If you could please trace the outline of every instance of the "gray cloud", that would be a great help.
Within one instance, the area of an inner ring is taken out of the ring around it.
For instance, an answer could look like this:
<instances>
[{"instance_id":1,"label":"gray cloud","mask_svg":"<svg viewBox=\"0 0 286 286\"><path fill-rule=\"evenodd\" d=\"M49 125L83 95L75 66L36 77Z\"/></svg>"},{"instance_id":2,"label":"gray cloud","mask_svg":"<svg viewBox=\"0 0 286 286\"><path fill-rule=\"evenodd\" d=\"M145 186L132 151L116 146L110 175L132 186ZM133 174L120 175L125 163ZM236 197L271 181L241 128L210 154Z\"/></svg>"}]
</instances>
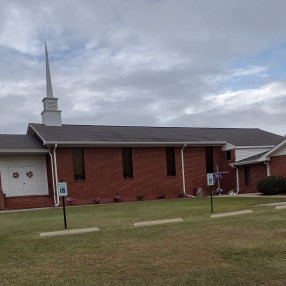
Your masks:
<instances>
[{"instance_id":1,"label":"gray cloud","mask_svg":"<svg viewBox=\"0 0 286 286\"><path fill-rule=\"evenodd\" d=\"M47 40L51 67L54 96L58 97L64 123L85 124L224 127L258 127L282 134L286 133L282 118L285 105L285 73L279 71L281 60L285 58L286 19L284 15L286 2L281 0L230 1L226 0L176 1L152 1L148 0L134 1L46 1L0 1L1 6L0 15L0 133L26 132L27 122L41 122L42 99L45 95L45 83L44 40ZM217 104L217 100L206 100L211 97L219 98L228 91L233 97L227 98L224 105ZM230 109L234 96L236 105ZM252 99L248 104L247 91ZM274 94L267 92L268 88Z\"/></svg>"}]
</instances>

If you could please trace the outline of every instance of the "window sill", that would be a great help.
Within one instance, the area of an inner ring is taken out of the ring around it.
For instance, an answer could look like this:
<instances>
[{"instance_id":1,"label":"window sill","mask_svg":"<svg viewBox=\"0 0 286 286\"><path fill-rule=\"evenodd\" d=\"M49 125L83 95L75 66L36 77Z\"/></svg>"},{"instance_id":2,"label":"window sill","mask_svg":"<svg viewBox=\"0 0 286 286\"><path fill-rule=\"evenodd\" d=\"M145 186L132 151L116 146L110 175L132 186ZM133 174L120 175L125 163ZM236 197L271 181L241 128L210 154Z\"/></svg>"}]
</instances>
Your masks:
<instances>
[{"instance_id":1,"label":"window sill","mask_svg":"<svg viewBox=\"0 0 286 286\"><path fill-rule=\"evenodd\" d=\"M134 180L134 178L132 177L123 177L125 181L126 180Z\"/></svg>"},{"instance_id":2,"label":"window sill","mask_svg":"<svg viewBox=\"0 0 286 286\"><path fill-rule=\"evenodd\" d=\"M75 183L85 183L86 182L85 178L84 180L80 179L81 180L74 180Z\"/></svg>"}]
</instances>

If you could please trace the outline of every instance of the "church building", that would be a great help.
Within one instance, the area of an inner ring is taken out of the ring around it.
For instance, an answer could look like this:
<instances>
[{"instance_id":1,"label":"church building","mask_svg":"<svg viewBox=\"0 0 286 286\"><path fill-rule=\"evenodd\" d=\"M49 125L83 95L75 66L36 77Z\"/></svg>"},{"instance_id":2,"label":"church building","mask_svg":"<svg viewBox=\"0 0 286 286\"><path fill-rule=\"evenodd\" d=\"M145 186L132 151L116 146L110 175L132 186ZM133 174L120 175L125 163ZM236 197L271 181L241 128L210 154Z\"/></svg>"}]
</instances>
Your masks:
<instances>
[{"instance_id":1,"label":"church building","mask_svg":"<svg viewBox=\"0 0 286 286\"><path fill-rule=\"evenodd\" d=\"M42 123L29 123L26 135L0 135L0 210L52 206L58 206L60 202L57 187L58 182L67 182L68 196L73 198L80 204L92 204L97 197L104 203L113 203L115 193L120 195L122 201L135 201L139 195L149 201L163 195L167 198L177 198L182 195L196 196L199 188L207 195L208 191L206 173L218 173L223 175L218 184L225 194L232 190L237 193L256 192L256 184L259 178L271 175L280 175L286 177L286 140L282 136L258 129L246 128L207 128L173 127L115 126L83 125L68 125L62 123L61 112L58 108L58 98L53 96L47 49L46 47L46 96L43 101ZM218 187L216 182L214 189Z\"/></svg>"}]
</instances>

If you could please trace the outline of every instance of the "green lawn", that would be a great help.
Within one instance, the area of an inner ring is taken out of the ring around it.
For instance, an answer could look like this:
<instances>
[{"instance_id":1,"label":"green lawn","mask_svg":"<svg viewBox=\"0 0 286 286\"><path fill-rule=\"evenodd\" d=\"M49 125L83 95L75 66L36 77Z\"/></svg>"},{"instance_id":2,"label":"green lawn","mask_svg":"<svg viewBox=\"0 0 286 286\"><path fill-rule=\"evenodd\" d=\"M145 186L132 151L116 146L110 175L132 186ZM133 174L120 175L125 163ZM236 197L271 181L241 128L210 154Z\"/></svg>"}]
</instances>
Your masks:
<instances>
[{"instance_id":1,"label":"green lawn","mask_svg":"<svg viewBox=\"0 0 286 286\"><path fill-rule=\"evenodd\" d=\"M259 207L255 204L283 201L283 199L262 197L256 198L224 197L214 197L214 213L251 209L254 214L214 219L210 218L210 202L209 198L195 199L183 199L101 205L86 207L67 207L67 217L68 229L99 227L101 232L52 237L39 237L40 232L63 230L63 222L62 209L56 209L9 213L0 213L0 285L203 285L286 285L286 210L276 210L272 207ZM181 217L185 221L181 223L137 228L133 227L134 222Z\"/></svg>"}]
</instances>

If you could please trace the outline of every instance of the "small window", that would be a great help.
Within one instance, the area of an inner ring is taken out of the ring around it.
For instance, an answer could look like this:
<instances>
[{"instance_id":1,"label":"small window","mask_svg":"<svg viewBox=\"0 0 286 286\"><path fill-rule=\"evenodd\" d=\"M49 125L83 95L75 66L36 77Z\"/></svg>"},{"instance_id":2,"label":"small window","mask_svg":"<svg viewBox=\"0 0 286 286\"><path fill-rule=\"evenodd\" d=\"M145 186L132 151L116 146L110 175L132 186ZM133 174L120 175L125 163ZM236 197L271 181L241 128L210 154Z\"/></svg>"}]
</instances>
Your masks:
<instances>
[{"instance_id":1,"label":"small window","mask_svg":"<svg viewBox=\"0 0 286 286\"><path fill-rule=\"evenodd\" d=\"M123 170L123 174L124 178L133 178L133 174L132 157L132 151L131 147L125 147L123 148L122 149L122 156Z\"/></svg>"},{"instance_id":2,"label":"small window","mask_svg":"<svg viewBox=\"0 0 286 286\"><path fill-rule=\"evenodd\" d=\"M250 166L246 166L245 168L244 166L244 173L245 181L245 185L250 185Z\"/></svg>"},{"instance_id":3,"label":"small window","mask_svg":"<svg viewBox=\"0 0 286 286\"><path fill-rule=\"evenodd\" d=\"M83 148L72 148L73 159L74 175L74 179L77 180L85 180L85 170L84 161Z\"/></svg>"},{"instance_id":4,"label":"small window","mask_svg":"<svg viewBox=\"0 0 286 286\"><path fill-rule=\"evenodd\" d=\"M206 173L212 173L214 172L213 163L213 147L205 147L205 155L206 169Z\"/></svg>"},{"instance_id":5,"label":"small window","mask_svg":"<svg viewBox=\"0 0 286 286\"><path fill-rule=\"evenodd\" d=\"M231 161L231 150L227 150L229 151L226 151L226 157L227 161Z\"/></svg>"},{"instance_id":6,"label":"small window","mask_svg":"<svg viewBox=\"0 0 286 286\"><path fill-rule=\"evenodd\" d=\"M166 150L166 154L167 170L167 176L176 176L176 172L175 159L175 151L173 147L167 147Z\"/></svg>"}]
</instances>

